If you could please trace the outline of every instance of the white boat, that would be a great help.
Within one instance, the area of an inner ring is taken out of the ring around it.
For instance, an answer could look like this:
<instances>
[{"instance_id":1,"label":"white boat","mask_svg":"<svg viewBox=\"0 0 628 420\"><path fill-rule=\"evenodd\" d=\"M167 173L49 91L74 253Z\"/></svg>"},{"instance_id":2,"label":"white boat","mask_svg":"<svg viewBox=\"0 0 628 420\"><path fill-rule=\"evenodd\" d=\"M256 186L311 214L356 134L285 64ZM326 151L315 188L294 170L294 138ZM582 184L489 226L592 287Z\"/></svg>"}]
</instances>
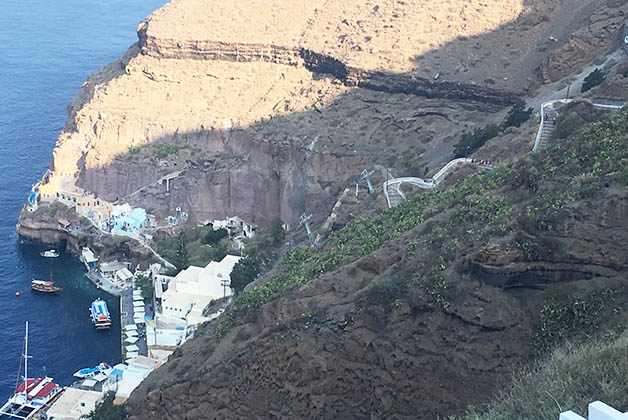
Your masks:
<instances>
[{"instance_id":1,"label":"white boat","mask_svg":"<svg viewBox=\"0 0 628 420\"><path fill-rule=\"evenodd\" d=\"M92 302L90 310L91 319L94 325L98 329L109 329L111 326L111 318L105 301L99 298Z\"/></svg>"},{"instance_id":2,"label":"white boat","mask_svg":"<svg viewBox=\"0 0 628 420\"><path fill-rule=\"evenodd\" d=\"M22 359L24 367L24 376L17 380L24 380L16 388L13 395L0 409L0 417L5 416L11 418L15 418L25 420L35 419L43 410L47 409L56 398L65 390L53 382L53 378L45 376L38 378L28 378L28 322L26 322L26 329L24 345L24 351ZM21 369L22 363L19 364Z\"/></svg>"},{"instance_id":3,"label":"white boat","mask_svg":"<svg viewBox=\"0 0 628 420\"><path fill-rule=\"evenodd\" d=\"M89 378L101 373L107 375L114 369L111 366L104 362L101 362L99 365L93 368L87 368L81 369L73 374L75 377L83 379L85 378Z\"/></svg>"},{"instance_id":4,"label":"white boat","mask_svg":"<svg viewBox=\"0 0 628 420\"><path fill-rule=\"evenodd\" d=\"M51 258L55 258L60 256L60 253L57 251L53 249L49 250L48 250L40 252L40 255L43 257Z\"/></svg>"}]
</instances>

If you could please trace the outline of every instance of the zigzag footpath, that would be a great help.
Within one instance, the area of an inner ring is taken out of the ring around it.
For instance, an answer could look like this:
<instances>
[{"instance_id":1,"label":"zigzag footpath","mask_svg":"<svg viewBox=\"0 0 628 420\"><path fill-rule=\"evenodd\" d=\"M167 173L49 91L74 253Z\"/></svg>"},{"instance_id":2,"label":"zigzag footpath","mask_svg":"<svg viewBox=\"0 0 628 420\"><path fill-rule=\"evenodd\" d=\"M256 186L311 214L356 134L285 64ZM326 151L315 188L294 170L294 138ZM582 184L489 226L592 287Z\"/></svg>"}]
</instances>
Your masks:
<instances>
[{"instance_id":1,"label":"zigzag footpath","mask_svg":"<svg viewBox=\"0 0 628 420\"><path fill-rule=\"evenodd\" d=\"M468 163L472 163L473 159L463 158L458 158L450 161L442 168L430 179L424 179L416 177L403 177L391 179L384 182L382 186L388 207L390 208L401 202L406 200L405 194L400 189L401 184L406 183L424 189L431 189L436 187L445 178L443 177L460 164ZM553 108L553 104L562 104L571 103L573 99L556 99L545 102L541 105L540 116L540 122L532 152L536 152L540 150L541 142L543 131L549 121L544 118L550 108L557 116L558 114ZM596 100L591 102L592 106L600 108L617 110L624 107L627 103L619 103L612 101ZM551 124L555 124L552 120ZM392 188L391 192L388 188Z\"/></svg>"}]
</instances>

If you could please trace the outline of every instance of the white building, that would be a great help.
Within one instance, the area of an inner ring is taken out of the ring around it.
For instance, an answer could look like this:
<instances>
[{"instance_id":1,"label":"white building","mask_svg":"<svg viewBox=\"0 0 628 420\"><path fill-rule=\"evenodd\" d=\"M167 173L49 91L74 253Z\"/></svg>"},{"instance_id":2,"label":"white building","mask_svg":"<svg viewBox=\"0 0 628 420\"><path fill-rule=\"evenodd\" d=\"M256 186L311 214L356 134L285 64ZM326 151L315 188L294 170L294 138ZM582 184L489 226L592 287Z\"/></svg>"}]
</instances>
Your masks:
<instances>
[{"instance_id":1,"label":"white building","mask_svg":"<svg viewBox=\"0 0 628 420\"><path fill-rule=\"evenodd\" d=\"M66 388L59 398L53 403L46 413L47 420L78 420L83 416L88 414L95 409L96 404L102 399L103 394L99 392L84 390L73 388Z\"/></svg>"},{"instance_id":2,"label":"white building","mask_svg":"<svg viewBox=\"0 0 628 420\"><path fill-rule=\"evenodd\" d=\"M125 267L117 271L116 270L114 280L122 284L130 284L132 279L133 279L133 275L128 268Z\"/></svg>"},{"instance_id":3,"label":"white building","mask_svg":"<svg viewBox=\"0 0 628 420\"><path fill-rule=\"evenodd\" d=\"M144 356L139 356L130 362L126 368L122 372L122 377L117 384L116 401L122 401L128 399L132 392L152 371L156 369L165 362Z\"/></svg>"},{"instance_id":4,"label":"white building","mask_svg":"<svg viewBox=\"0 0 628 420\"><path fill-rule=\"evenodd\" d=\"M204 310L210 301L232 296L233 292L230 287L230 275L233 268L241 257L227 255L220 262L212 261L204 267L191 266L187 269L180 272L169 284L168 289L162 294L162 312L164 316L186 319L188 327L208 320L202 316Z\"/></svg>"}]
</instances>

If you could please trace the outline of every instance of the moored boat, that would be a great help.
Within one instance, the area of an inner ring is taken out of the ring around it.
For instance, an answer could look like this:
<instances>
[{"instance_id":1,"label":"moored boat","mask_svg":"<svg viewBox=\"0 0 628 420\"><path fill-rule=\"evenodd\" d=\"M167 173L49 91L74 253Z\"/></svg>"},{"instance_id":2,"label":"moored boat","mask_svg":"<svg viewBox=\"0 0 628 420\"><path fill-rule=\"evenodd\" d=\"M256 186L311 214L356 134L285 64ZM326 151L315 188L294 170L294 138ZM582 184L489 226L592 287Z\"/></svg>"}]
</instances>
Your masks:
<instances>
[{"instance_id":1,"label":"moored boat","mask_svg":"<svg viewBox=\"0 0 628 420\"><path fill-rule=\"evenodd\" d=\"M5 416L11 418L26 420L34 419L44 410L63 392L63 388L53 382L53 378L45 376L38 378L28 378L28 322L26 322L26 331L24 345L24 351L20 368L24 365L24 376L21 378L18 372L18 381L23 380L16 388L13 395L0 409L0 417Z\"/></svg>"},{"instance_id":2,"label":"moored boat","mask_svg":"<svg viewBox=\"0 0 628 420\"><path fill-rule=\"evenodd\" d=\"M62 290L62 288L57 286L55 286L54 282L50 281L46 281L33 279L31 283L31 289L36 291L48 293L53 293Z\"/></svg>"},{"instance_id":3,"label":"moored boat","mask_svg":"<svg viewBox=\"0 0 628 420\"><path fill-rule=\"evenodd\" d=\"M101 362L99 365L93 368L87 368L81 369L73 374L75 377L83 379L84 378L88 378L96 375L100 373L107 375L114 369L111 366L104 362Z\"/></svg>"},{"instance_id":4,"label":"moored boat","mask_svg":"<svg viewBox=\"0 0 628 420\"><path fill-rule=\"evenodd\" d=\"M94 325L98 329L109 329L111 326L111 318L105 301L99 298L92 302L90 309L91 319Z\"/></svg>"},{"instance_id":5,"label":"moored boat","mask_svg":"<svg viewBox=\"0 0 628 420\"><path fill-rule=\"evenodd\" d=\"M57 251L53 249L49 250L48 250L40 252L40 255L43 257L51 258L55 258L60 256L60 253Z\"/></svg>"}]
</instances>

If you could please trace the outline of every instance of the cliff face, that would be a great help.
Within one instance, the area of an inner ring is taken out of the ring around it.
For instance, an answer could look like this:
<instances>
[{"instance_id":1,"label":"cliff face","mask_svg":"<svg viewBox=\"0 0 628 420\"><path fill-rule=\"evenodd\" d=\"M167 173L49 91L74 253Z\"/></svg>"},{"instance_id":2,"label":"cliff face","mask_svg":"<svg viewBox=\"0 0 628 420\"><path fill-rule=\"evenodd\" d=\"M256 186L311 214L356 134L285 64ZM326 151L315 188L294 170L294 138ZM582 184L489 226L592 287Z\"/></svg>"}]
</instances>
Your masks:
<instances>
[{"instance_id":1,"label":"cliff face","mask_svg":"<svg viewBox=\"0 0 628 420\"><path fill-rule=\"evenodd\" d=\"M276 1L262 0L240 5L202 0L173 0L138 26L139 41L119 60L90 77L69 107L70 116L54 151L50 184L61 188L74 184L111 201L122 197L165 216L181 205L196 220L239 214L264 224L278 216L291 223L304 211L314 212L317 219L324 218L334 194L365 168L378 163L396 168L396 174L414 173L442 162L449 155L454 138L517 99L524 88L534 83L533 71L544 59L532 46L544 36L554 19L569 20L569 8L557 0L521 1L506 5L497 0L472 3L460 1L443 8L439 3L414 1L386 5L368 1L331 4L323 0L286 5ZM181 171L168 192L159 182L162 176ZM572 0L569 5L589 4L583 0ZM175 146L177 151L160 148L164 145Z\"/></svg>"},{"instance_id":2,"label":"cliff face","mask_svg":"<svg viewBox=\"0 0 628 420\"><path fill-rule=\"evenodd\" d=\"M622 309L628 302L625 280L628 273L628 171L619 163L628 156L628 112L624 111L609 122L600 123L584 135L567 138L545 153L523 158L514 165L474 175L444 191L431 191L371 219L354 221L329 236L316 250L302 249L284 258L276 269L235 300L228 313L201 328L194 339L180 348L132 394L129 405L131 420L151 419L336 418L356 419L371 418L432 419L461 413L469 403L477 406L487 400L513 368L566 338L580 340L589 335L612 334L627 319ZM289 281L291 273L308 275L273 296L272 290Z\"/></svg>"}]
</instances>

